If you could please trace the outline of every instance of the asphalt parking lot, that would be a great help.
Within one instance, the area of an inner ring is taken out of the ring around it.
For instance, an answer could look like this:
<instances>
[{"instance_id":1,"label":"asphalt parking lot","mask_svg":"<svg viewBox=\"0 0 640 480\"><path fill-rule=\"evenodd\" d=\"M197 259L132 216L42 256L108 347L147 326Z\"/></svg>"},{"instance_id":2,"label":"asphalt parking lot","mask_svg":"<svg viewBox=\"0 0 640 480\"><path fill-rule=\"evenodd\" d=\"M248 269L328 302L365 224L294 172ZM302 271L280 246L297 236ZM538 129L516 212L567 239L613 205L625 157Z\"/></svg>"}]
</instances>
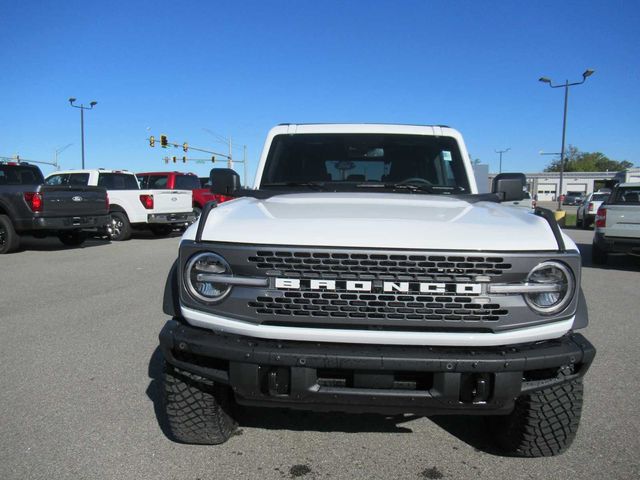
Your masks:
<instances>
[{"instance_id":1,"label":"asphalt parking lot","mask_svg":"<svg viewBox=\"0 0 640 480\"><path fill-rule=\"evenodd\" d=\"M640 267L629 258L617 257L605 268L593 268L588 261L592 231L567 230L580 246L584 258L583 287L589 306L591 322L586 334L599 351L586 380L586 399L580 432L571 450L558 457L542 459L505 458L494 454L480 422L470 418L321 414L253 409L242 412L238 434L223 446L191 446L174 443L165 436L157 415L160 358L156 349L158 332L166 319L160 308L165 276L177 252L179 238L136 237L132 241L111 244L93 239L80 249L63 248L56 240L30 240L23 251L0 258L0 362L3 372L0 383L0 479L63 479L70 478L199 479L238 478L425 479L640 478L640 403L636 397L640 387L639 353Z\"/></svg>"}]
</instances>

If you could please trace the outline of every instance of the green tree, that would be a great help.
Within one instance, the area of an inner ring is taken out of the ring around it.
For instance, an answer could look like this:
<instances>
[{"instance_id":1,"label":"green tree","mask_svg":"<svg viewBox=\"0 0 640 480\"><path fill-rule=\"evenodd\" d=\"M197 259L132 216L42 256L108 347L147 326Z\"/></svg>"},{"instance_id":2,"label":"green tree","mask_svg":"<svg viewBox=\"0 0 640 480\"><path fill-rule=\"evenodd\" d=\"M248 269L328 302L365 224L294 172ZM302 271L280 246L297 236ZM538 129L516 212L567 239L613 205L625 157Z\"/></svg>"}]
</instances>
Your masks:
<instances>
[{"instance_id":1,"label":"green tree","mask_svg":"<svg viewBox=\"0 0 640 480\"><path fill-rule=\"evenodd\" d=\"M633 167L633 163L625 160L621 161L612 160L600 152L582 152L574 146L570 145L565 153L565 159L564 172L592 171L621 171ZM555 159L545 169L546 172L560 172L560 159Z\"/></svg>"}]
</instances>

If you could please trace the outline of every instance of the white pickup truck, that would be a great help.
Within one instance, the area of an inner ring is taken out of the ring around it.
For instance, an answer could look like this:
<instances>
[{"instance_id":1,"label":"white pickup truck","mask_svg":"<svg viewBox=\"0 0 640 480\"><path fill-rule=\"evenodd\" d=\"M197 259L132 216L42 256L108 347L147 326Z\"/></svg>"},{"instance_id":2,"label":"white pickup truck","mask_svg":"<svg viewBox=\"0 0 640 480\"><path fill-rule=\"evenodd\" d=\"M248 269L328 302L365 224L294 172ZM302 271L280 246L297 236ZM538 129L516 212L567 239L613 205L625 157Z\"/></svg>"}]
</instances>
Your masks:
<instances>
[{"instance_id":1,"label":"white pickup truck","mask_svg":"<svg viewBox=\"0 0 640 480\"><path fill-rule=\"evenodd\" d=\"M523 200L523 174L500 174L493 180L493 194L478 194L472 166L461 135L449 127L369 124L284 125L270 130L258 167L254 189L241 190L238 173L228 169L211 170L211 192L236 198L221 204L208 203L197 222L186 230L165 287L164 312L171 316L159 336L164 360L165 411L171 435L180 442L210 444L225 442L234 432L234 404L332 411L464 415L486 415L495 439L509 455L548 456L564 451L576 435L582 408L582 379L595 355L595 348L577 331L588 324L587 306L580 287L581 257L575 243L560 230L550 210L511 208L505 203Z\"/></svg>"},{"instance_id":2,"label":"white pickup truck","mask_svg":"<svg viewBox=\"0 0 640 480\"><path fill-rule=\"evenodd\" d=\"M47 176L45 183L49 185L92 186L100 186L107 189L110 206L109 211L111 219L106 232L113 241L129 240L133 229L150 229L155 235L160 236L168 235L174 227L190 225L195 219L192 209L192 192L187 190L141 190L137 179L134 173L124 170L114 170L98 169L96 170L78 170L58 171Z\"/></svg>"},{"instance_id":3,"label":"white pickup truck","mask_svg":"<svg viewBox=\"0 0 640 480\"><path fill-rule=\"evenodd\" d=\"M616 186L608 199L598 209L595 219L595 229L592 248L592 262L598 264L603 264L607 262L609 253L624 253L640 257L640 183L621 183Z\"/></svg>"}]
</instances>

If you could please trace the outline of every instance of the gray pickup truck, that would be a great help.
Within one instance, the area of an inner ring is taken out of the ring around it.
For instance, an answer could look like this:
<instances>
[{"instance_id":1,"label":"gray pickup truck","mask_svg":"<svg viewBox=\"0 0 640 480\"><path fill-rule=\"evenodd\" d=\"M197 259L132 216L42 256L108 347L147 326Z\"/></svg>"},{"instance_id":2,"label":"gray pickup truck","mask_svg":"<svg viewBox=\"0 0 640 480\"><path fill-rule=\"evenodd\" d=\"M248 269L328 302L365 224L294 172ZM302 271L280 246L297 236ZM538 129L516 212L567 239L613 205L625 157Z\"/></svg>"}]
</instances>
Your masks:
<instances>
[{"instance_id":1,"label":"gray pickup truck","mask_svg":"<svg viewBox=\"0 0 640 480\"><path fill-rule=\"evenodd\" d=\"M609 198L599 207L595 219L595 229L592 250L592 262L598 264L606 264L609 253L623 253L634 256L640 257L640 183L622 183L617 185Z\"/></svg>"},{"instance_id":2,"label":"gray pickup truck","mask_svg":"<svg viewBox=\"0 0 640 480\"><path fill-rule=\"evenodd\" d=\"M43 185L45 179L37 166L25 163L9 162L0 162L0 254L10 253L19 247L20 235L29 234L39 237L55 234L64 245L77 246L84 242L87 230L103 227L109 222L108 209L108 198L106 190L101 187L76 186L72 185L58 186Z\"/></svg>"}]
</instances>

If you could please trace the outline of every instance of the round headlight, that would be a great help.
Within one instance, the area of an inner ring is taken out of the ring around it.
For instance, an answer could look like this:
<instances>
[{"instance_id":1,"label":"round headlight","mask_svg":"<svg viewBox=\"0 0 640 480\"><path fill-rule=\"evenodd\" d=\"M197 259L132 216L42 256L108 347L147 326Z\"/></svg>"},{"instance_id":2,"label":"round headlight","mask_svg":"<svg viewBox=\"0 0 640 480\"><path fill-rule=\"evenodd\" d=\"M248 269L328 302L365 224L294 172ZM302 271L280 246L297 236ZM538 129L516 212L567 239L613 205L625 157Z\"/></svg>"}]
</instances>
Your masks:
<instances>
[{"instance_id":1,"label":"round headlight","mask_svg":"<svg viewBox=\"0 0 640 480\"><path fill-rule=\"evenodd\" d=\"M527 283L534 285L545 285L549 287L547 291L526 294L525 298L529 306L535 311L541 314L550 315L562 311L570 302L573 296L575 287L575 282L574 277L570 269L565 265L559 262L550 261L541 263L531 270L527 278Z\"/></svg>"},{"instance_id":2,"label":"round headlight","mask_svg":"<svg viewBox=\"0 0 640 480\"><path fill-rule=\"evenodd\" d=\"M208 252L203 252L195 255L189 259L185 268L184 275L184 281L190 295L195 299L202 302L210 304L219 302L227 296L231 290L231 285L224 283L218 283L214 280L216 275L229 275L232 273L229 265L223 257L214 253Z\"/></svg>"}]
</instances>

